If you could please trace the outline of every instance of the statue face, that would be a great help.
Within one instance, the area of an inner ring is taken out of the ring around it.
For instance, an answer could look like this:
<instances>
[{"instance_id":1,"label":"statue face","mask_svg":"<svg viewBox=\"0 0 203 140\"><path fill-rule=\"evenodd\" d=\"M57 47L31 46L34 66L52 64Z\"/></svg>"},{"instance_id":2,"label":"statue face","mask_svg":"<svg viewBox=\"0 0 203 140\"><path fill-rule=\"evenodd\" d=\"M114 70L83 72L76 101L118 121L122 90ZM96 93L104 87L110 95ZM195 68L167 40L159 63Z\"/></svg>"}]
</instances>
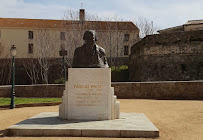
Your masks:
<instances>
[{"instance_id":1,"label":"statue face","mask_svg":"<svg viewBox=\"0 0 203 140\"><path fill-rule=\"evenodd\" d=\"M87 42L92 41L90 42L94 41L95 41L95 34L91 32L89 33L88 33L86 37L86 41L89 41Z\"/></svg>"},{"instance_id":2,"label":"statue face","mask_svg":"<svg viewBox=\"0 0 203 140\"><path fill-rule=\"evenodd\" d=\"M96 38L95 33L91 31L87 31L87 33L86 31L84 35L85 43L89 45L94 45L96 40Z\"/></svg>"}]
</instances>

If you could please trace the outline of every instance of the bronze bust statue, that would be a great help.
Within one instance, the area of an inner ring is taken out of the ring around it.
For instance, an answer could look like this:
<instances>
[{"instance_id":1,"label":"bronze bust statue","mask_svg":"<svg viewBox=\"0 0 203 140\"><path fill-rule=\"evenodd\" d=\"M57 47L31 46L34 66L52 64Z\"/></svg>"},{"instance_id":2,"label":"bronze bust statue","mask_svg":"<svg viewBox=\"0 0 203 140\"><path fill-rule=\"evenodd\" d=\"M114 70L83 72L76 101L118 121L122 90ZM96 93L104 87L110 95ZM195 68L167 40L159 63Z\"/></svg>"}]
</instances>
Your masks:
<instances>
[{"instance_id":1,"label":"bronze bust statue","mask_svg":"<svg viewBox=\"0 0 203 140\"><path fill-rule=\"evenodd\" d=\"M85 42L81 47L76 48L74 54L72 67L75 68L108 68L108 65L107 60L105 54L105 50L101 47L96 44L97 39L96 32L93 30L89 30L85 32L83 38Z\"/></svg>"}]
</instances>

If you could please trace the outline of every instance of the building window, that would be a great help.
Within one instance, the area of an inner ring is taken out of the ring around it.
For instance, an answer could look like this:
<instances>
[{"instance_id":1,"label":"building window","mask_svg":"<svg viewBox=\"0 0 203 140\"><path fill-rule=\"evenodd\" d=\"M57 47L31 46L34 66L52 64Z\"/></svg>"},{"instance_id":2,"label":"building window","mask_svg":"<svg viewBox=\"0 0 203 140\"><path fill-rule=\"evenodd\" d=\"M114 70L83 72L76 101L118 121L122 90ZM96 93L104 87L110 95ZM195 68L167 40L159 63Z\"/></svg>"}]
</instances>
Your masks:
<instances>
[{"instance_id":1,"label":"building window","mask_svg":"<svg viewBox=\"0 0 203 140\"><path fill-rule=\"evenodd\" d=\"M33 53L33 44L28 44L28 53Z\"/></svg>"},{"instance_id":2,"label":"building window","mask_svg":"<svg viewBox=\"0 0 203 140\"><path fill-rule=\"evenodd\" d=\"M124 41L129 41L129 34L124 34Z\"/></svg>"},{"instance_id":3,"label":"building window","mask_svg":"<svg viewBox=\"0 0 203 140\"><path fill-rule=\"evenodd\" d=\"M65 44L62 44L60 45L61 49L65 49Z\"/></svg>"},{"instance_id":4,"label":"building window","mask_svg":"<svg viewBox=\"0 0 203 140\"><path fill-rule=\"evenodd\" d=\"M129 46L124 46L124 55L129 55Z\"/></svg>"},{"instance_id":5,"label":"building window","mask_svg":"<svg viewBox=\"0 0 203 140\"><path fill-rule=\"evenodd\" d=\"M28 34L29 38L28 36L29 39L33 39L33 31L29 31Z\"/></svg>"},{"instance_id":6,"label":"building window","mask_svg":"<svg viewBox=\"0 0 203 140\"><path fill-rule=\"evenodd\" d=\"M61 32L60 34L60 38L61 40L65 40L65 32Z\"/></svg>"}]
</instances>

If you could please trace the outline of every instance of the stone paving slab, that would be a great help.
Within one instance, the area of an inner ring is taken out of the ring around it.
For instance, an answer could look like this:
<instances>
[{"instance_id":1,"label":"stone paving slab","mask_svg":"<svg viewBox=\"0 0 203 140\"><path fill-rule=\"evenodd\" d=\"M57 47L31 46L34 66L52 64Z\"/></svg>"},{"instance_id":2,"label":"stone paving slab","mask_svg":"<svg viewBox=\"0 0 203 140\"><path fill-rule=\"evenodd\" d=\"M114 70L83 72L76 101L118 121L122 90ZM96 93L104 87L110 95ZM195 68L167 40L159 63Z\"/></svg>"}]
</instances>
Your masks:
<instances>
[{"instance_id":1,"label":"stone paving slab","mask_svg":"<svg viewBox=\"0 0 203 140\"><path fill-rule=\"evenodd\" d=\"M123 113L119 114L121 115L120 119L110 120L99 121L67 120L62 119L58 117L58 112L44 112L39 114L21 122L12 126L7 129L5 135L8 136L61 136L84 137L140 137L145 137L150 138L159 137L159 131L147 117L142 113Z\"/></svg>"}]
</instances>

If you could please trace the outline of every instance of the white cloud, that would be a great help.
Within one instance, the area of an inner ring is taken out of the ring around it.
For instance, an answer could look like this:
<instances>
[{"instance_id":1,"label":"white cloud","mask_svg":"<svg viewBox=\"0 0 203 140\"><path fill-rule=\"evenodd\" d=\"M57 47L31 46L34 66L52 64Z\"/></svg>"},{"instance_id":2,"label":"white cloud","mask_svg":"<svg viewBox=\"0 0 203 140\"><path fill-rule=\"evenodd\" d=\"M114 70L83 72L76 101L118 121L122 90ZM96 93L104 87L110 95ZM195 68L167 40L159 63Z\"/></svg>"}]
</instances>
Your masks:
<instances>
[{"instance_id":1,"label":"white cloud","mask_svg":"<svg viewBox=\"0 0 203 140\"><path fill-rule=\"evenodd\" d=\"M88 8L84 7L88 13L93 15L97 15L103 19L108 20L113 20L111 19L117 20L122 19L127 20L142 17L146 18L150 21L154 21L155 25L159 26L161 28L166 28L181 25L185 23L189 20L198 19L203 19L203 0L160 0L153 1L151 0L110 0L112 1L107 0L99 1L93 0L85 1L84 5L91 6ZM1 0L0 7L0 17L11 18L23 18L60 19L64 17L64 13L67 9L71 9L76 8L71 6L80 4L81 0L68 0L70 1L64 0L60 0L56 1L52 0L47 0L46 3L40 3L40 0L29 3L22 0Z\"/></svg>"},{"instance_id":2,"label":"white cloud","mask_svg":"<svg viewBox=\"0 0 203 140\"><path fill-rule=\"evenodd\" d=\"M197 19L202 19L203 13L202 8L203 10L203 0L195 0L191 1L187 0L181 0L177 1L173 0L164 0L166 1L160 0L153 1L147 0L139 0L124 0L126 1L120 0L114 0L117 6L124 12L123 15L124 16L130 15L136 17L144 17L155 22L155 24L159 25L161 28L165 28L175 26L181 25L188 21L188 20ZM128 11L128 13L126 12L124 11Z\"/></svg>"},{"instance_id":3,"label":"white cloud","mask_svg":"<svg viewBox=\"0 0 203 140\"><path fill-rule=\"evenodd\" d=\"M67 6L59 5L51 4L53 5L45 5L37 3L26 3L22 0L1 0L0 9L0 17L9 18L37 18L56 19L60 19L63 17L64 13L64 11L68 8Z\"/></svg>"},{"instance_id":4,"label":"white cloud","mask_svg":"<svg viewBox=\"0 0 203 140\"><path fill-rule=\"evenodd\" d=\"M98 16L100 20L111 21L115 21L119 19L117 18L119 18L117 13L114 11L97 11L87 10L86 12L89 14L93 15Z\"/></svg>"}]
</instances>

